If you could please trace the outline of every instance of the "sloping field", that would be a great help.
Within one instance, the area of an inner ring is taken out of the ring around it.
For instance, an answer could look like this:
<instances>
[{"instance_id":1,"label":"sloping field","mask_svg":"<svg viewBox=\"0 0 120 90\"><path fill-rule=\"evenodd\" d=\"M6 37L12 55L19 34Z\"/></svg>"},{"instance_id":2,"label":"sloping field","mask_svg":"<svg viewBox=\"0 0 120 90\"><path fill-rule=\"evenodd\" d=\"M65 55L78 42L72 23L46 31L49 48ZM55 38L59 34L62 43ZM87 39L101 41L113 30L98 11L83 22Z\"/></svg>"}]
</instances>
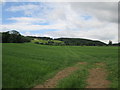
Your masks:
<instances>
[{"instance_id":1,"label":"sloping field","mask_svg":"<svg viewBox=\"0 0 120 90\"><path fill-rule=\"evenodd\" d=\"M96 64L97 63L105 63L104 69L105 68L106 69L108 74L106 79L110 81L111 82L109 86L109 87L116 88L118 85L118 47L102 47L78 46L55 46L41 45L29 43L19 44L9 43L4 43L2 49L3 47L3 53L2 51L3 58L2 56L3 68L3 88L32 88L43 83L50 78L51 78L57 74L55 73L57 73L65 68L70 67L75 65L79 62L85 62L88 64L84 66L80 66L79 64L80 70L75 72L76 73L71 74L71 76L63 79L63 80L61 80L56 87L64 88L70 88L70 86L75 87L83 88L87 86L87 79L89 76L89 69L94 68L98 68ZM61 84L62 81L65 82ZM80 83L81 85L78 84Z\"/></svg>"}]
</instances>

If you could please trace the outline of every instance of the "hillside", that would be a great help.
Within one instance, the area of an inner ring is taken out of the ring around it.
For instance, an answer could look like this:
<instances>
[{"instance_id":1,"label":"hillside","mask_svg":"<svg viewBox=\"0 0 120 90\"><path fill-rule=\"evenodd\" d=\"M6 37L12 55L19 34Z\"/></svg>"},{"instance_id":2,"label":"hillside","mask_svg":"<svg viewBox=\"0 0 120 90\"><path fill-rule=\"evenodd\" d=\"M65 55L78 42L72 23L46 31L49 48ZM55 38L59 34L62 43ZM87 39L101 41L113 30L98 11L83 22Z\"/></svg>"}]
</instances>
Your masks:
<instances>
[{"instance_id":1,"label":"hillside","mask_svg":"<svg viewBox=\"0 0 120 90\"><path fill-rule=\"evenodd\" d=\"M67 45L83 46L104 46L108 45L100 41L96 41L87 39L75 38L57 38L59 39L54 39L56 40L65 41L63 42Z\"/></svg>"},{"instance_id":2,"label":"hillside","mask_svg":"<svg viewBox=\"0 0 120 90\"><path fill-rule=\"evenodd\" d=\"M106 46L107 44L103 42L99 41L92 40L88 39L78 38L58 38L54 39L49 37L42 37L28 36L29 37L33 39L32 42L34 42L38 44L52 45L64 45L77 46Z\"/></svg>"}]
</instances>

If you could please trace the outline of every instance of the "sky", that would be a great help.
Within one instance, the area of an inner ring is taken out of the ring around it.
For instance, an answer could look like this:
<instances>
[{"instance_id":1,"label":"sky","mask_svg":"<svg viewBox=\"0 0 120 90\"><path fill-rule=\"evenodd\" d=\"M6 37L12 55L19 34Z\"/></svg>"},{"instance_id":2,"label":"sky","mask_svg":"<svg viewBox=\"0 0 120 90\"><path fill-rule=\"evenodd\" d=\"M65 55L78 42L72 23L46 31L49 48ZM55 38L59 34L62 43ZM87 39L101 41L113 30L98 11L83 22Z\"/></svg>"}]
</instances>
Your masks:
<instances>
[{"instance_id":1,"label":"sky","mask_svg":"<svg viewBox=\"0 0 120 90\"><path fill-rule=\"evenodd\" d=\"M2 25L1 23L2 28L1 31L17 30L18 31L23 35L28 36L45 36L55 38L63 37L76 38L83 38L95 40L100 40L104 42L108 43L109 40L112 40L114 44L115 43L118 42L118 3L116 2L6 2L2 4Z\"/></svg>"}]
</instances>

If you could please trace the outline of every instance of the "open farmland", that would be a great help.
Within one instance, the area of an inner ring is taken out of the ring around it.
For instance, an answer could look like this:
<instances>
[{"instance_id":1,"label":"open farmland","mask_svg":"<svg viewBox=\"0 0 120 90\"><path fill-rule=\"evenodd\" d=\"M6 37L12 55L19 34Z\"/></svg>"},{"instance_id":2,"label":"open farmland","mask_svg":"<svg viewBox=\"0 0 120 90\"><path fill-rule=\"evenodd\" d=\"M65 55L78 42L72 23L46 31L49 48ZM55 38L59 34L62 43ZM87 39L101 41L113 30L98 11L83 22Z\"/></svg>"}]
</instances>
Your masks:
<instances>
[{"instance_id":1,"label":"open farmland","mask_svg":"<svg viewBox=\"0 0 120 90\"><path fill-rule=\"evenodd\" d=\"M3 88L31 88L36 86L37 85L42 84L47 80L52 77L58 72L64 69L65 68L70 67L75 65L79 62L85 62L88 64L86 65L79 65L78 67L82 69L80 70L78 70L66 78L63 79L59 81L59 84L55 87L64 88L69 88L73 87L74 88L76 87L81 88L85 88L87 84L86 80L89 75L89 69L98 67L98 66L94 64L99 63L105 63L104 69L105 68L106 69L108 73L107 80L109 80L111 82L109 86L109 87L116 88L118 87L118 75L117 77L118 71L118 47L104 46L93 46L56 46L42 45L30 43L19 44L11 43L3 43L3 48L2 46L3 52L2 51L3 57L2 58L3 66ZM80 75L79 79L76 78ZM80 82L80 86L79 84Z\"/></svg>"}]
</instances>

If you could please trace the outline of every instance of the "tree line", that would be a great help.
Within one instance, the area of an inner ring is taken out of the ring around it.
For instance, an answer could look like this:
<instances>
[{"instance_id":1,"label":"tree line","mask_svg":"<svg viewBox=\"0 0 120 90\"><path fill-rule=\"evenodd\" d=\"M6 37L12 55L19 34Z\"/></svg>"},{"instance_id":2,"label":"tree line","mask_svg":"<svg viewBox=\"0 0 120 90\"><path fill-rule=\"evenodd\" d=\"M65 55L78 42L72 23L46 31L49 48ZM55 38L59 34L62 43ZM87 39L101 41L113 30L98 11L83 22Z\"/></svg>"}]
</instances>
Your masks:
<instances>
[{"instance_id":1,"label":"tree line","mask_svg":"<svg viewBox=\"0 0 120 90\"><path fill-rule=\"evenodd\" d=\"M23 36L17 31L16 30L12 30L12 31L3 32L1 33L2 35L2 43L19 43L30 42L31 40L31 38Z\"/></svg>"}]
</instances>

